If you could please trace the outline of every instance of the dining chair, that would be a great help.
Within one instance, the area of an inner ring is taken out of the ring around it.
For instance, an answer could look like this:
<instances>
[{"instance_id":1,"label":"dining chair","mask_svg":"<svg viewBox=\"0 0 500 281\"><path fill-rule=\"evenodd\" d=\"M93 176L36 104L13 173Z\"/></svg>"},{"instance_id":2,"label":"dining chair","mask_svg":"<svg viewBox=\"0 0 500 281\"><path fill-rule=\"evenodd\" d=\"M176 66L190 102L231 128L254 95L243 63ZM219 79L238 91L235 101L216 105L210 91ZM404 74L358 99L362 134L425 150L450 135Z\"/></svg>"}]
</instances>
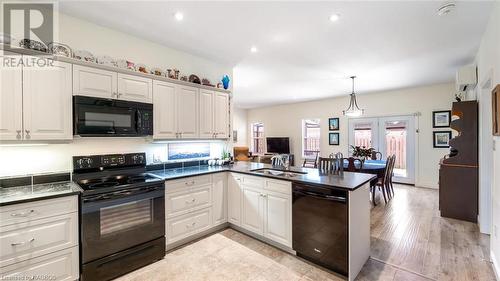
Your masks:
<instances>
[{"instance_id":1,"label":"dining chair","mask_svg":"<svg viewBox=\"0 0 500 281\"><path fill-rule=\"evenodd\" d=\"M383 155L382 154L381 152L377 151L373 151L371 156L371 160L382 160Z\"/></svg>"},{"instance_id":2,"label":"dining chair","mask_svg":"<svg viewBox=\"0 0 500 281\"><path fill-rule=\"evenodd\" d=\"M360 171L363 167L363 163L360 159L352 157L350 157L346 160L348 160L348 166L347 170L350 172L355 172ZM359 162L359 169L357 168L356 167L356 162Z\"/></svg>"},{"instance_id":3,"label":"dining chair","mask_svg":"<svg viewBox=\"0 0 500 281\"><path fill-rule=\"evenodd\" d=\"M392 157L389 174L388 181L388 190L390 189L391 194L392 192L391 198L394 197L393 179L394 174L394 170L396 159L396 155L392 155Z\"/></svg>"},{"instance_id":4,"label":"dining chair","mask_svg":"<svg viewBox=\"0 0 500 281\"><path fill-rule=\"evenodd\" d=\"M321 172L326 173L332 173L336 170L334 170L335 166L335 158L329 158L331 157L326 158L322 157L319 157L318 160L318 168Z\"/></svg>"},{"instance_id":5,"label":"dining chair","mask_svg":"<svg viewBox=\"0 0 500 281\"><path fill-rule=\"evenodd\" d=\"M382 191L385 203L387 204L388 195L387 192L388 192L389 178L391 172L390 170L390 166L392 162L393 156L390 156L387 158L385 171L383 177L379 179L378 180L373 189L373 192L375 192L377 187Z\"/></svg>"},{"instance_id":6,"label":"dining chair","mask_svg":"<svg viewBox=\"0 0 500 281\"><path fill-rule=\"evenodd\" d=\"M315 153L314 157L306 158L304 160L302 167L306 167L317 168L318 162L318 160L319 152L315 152L314 155Z\"/></svg>"}]
</instances>

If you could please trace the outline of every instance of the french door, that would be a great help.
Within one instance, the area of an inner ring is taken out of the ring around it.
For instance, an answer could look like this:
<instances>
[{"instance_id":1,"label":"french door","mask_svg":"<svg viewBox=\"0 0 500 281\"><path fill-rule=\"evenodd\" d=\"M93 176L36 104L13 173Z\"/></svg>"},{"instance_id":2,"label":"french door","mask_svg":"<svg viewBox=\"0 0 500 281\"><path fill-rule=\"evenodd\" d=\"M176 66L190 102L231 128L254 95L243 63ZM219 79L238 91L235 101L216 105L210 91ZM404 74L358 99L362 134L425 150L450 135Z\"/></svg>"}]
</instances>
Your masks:
<instances>
[{"instance_id":1,"label":"french door","mask_svg":"<svg viewBox=\"0 0 500 281\"><path fill-rule=\"evenodd\" d=\"M389 155L396 155L396 160L394 170L394 176L393 181L403 183L414 184L415 180L415 139L416 135L414 115L398 116L371 118L367 118L349 119L349 145L358 146L371 147L382 153L382 157L385 161Z\"/></svg>"}]
</instances>

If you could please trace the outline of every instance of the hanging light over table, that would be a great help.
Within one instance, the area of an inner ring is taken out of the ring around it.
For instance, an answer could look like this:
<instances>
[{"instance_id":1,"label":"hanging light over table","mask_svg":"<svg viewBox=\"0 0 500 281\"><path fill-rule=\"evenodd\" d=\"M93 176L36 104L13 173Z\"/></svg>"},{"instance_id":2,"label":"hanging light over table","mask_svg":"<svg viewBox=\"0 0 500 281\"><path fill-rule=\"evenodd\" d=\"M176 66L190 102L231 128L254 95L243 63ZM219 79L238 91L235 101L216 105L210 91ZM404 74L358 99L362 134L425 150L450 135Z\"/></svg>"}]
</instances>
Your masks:
<instances>
[{"instance_id":1,"label":"hanging light over table","mask_svg":"<svg viewBox=\"0 0 500 281\"><path fill-rule=\"evenodd\" d=\"M356 95L354 91L354 80L356 77L357 76L352 76L350 77L352 80L352 92L350 95L350 103L348 109L347 109L343 111L343 115L351 117L358 117L364 114L364 109L360 109L357 104Z\"/></svg>"}]
</instances>

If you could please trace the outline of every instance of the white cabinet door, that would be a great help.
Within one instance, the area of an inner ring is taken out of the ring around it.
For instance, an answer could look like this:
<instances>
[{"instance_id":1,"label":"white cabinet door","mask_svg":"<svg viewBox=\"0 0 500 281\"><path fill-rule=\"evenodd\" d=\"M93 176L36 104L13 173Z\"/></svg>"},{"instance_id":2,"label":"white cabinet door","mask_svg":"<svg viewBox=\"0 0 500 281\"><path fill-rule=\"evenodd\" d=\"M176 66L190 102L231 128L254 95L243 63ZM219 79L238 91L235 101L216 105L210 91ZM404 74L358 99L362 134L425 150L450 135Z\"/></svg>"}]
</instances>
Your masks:
<instances>
[{"instance_id":1,"label":"white cabinet door","mask_svg":"<svg viewBox=\"0 0 500 281\"><path fill-rule=\"evenodd\" d=\"M228 176L228 221L233 224L239 226L241 225L241 179L240 175L230 173Z\"/></svg>"},{"instance_id":2,"label":"white cabinet door","mask_svg":"<svg viewBox=\"0 0 500 281\"><path fill-rule=\"evenodd\" d=\"M24 140L59 140L72 139L73 135L72 128L72 95L71 91L72 77L72 64L55 61L52 67L23 67L23 106Z\"/></svg>"},{"instance_id":3,"label":"white cabinet door","mask_svg":"<svg viewBox=\"0 0 500 281\"><path fill-rule=\"evenodd\" d=\"M274 241L289 247L292 247L291 232L292 232L291 225L291 196L272 192L268 192L265 196L264 221L265 226L264 229L264 236Z\"/></svg>"},{"instance_id":4,"label":"white cabinet door","mask_svg":"<svg viewBox=\"0 0 500 281\"><path fill-rule=\"evenodd\" d=\"M73 95L79 95L95 97L106 98L117 98L117 73L115 72L102 70L84 66L74 65L73 68Z\"/></svg>"},{"instance_id":5,"label":"white cabinet door","mask_svg":"<svg viewBox=\"0 0 500 281\"><path fill-rule=\"evenodd\" d=\"M263 209L263 195L261 189L256 188L243 184L242 187L242 204L241 227L246 229L257 234L263 235L263 215L262 217Z\"/></svg>"},{"instance_id":6,"label":"white cabinet door","mask_svg":"<svg viewBox=\"0 0 500 281\"><path fill-rule=\"evenodd\" d=\"M214 92L212 91L201 89L199 93L199 118L200 138L214 138Z\"/></svg>"},{"instance_id":7,"label":"white cabinet door","mask_svg":"<svg viewBox=\"0 0 500 281\"><path fill-rule=\"evenodd\" d=\"M122 100L133 101L137 102L150 103L152 102L152 79L137 76L118 73L117 80L118 78L118 98Z\"/></svg>"},{"instance_id":8,"label":"white cabinet door","mask_svg":"<svg viewBox=\"0 0 500 281\"><path fill-rule=\"evenodd\" d=\"M21 140L23 135L22 112L22 67L17 64L22 57L23 56L0 51L5 61L15 62L15 66L9 66L4 63L0 65L0 140Z\"/></svg>"},{"instance_id":9,"label":"white cabinet door","mask_svg":"<svg viewBox=\"0 0 500 281\"><path fill-rule=\"evenodd\" d=\"M213 199L212 204L213 226L218 225L227 222L227 204L226 206L227 198L227 182L228 178L226 173L219 174L213 174L213 181L212 197Z\"/></svg>"},{"instance_id":10,"label":"white cabinet door","mask_svg":"<svg viewBox=\"0 0 500 281\"><path fill-rule=\"evenodd\" d=\"M154 120L153 139L164 139L175 138L177 134L176 103L176 86L170 83L158 81L153 81L153 105L154 109L153 112Z\"/></svg>"},{"instance_id":11,"label":"white cabinet door","mask_svg":"<svg viewBox=\"0 0 500 281\"><path fill-rule=\"evenodd\" d=\"M225 139L229 137L229 95L225 93L216 92L214 96L214 130L217 138L221 139Z\"/></svg>"},{"instance_id":12,"label":"white cabinet door","mask_svg":"<svg viewBox=\"0 0 500 281\"><path fill-rule=\"evenodd\" d=\"M177 127L180 138L194 138L198 137L198 89L192 87L179 85L176 90L178 90L176 94L177 102Z\"/></svg>"}]
</instances>

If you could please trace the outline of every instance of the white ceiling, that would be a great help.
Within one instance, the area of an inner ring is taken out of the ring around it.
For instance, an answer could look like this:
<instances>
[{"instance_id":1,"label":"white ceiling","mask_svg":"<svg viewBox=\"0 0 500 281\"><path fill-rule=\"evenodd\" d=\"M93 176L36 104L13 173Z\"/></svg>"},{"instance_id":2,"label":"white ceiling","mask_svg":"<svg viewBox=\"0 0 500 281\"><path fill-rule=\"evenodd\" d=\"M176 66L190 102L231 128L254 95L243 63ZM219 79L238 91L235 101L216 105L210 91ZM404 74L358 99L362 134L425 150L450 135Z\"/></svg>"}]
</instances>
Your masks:
<instances>
[{"instance_id":1,"label":"white ceiling","mask_svg":"<svg viewBox=\"0 0 500 281\"><path fill-rule=\"evenodd\" d=\"M271 2L255 1L251 2L205 1L192 2L138 1L69 1L59 4L62 12L165 45L234 66L234 91L236 105L246 108L324 98L349 94L351 85L348 76L357 75L357 93L365 93L453 81L455 72L458 67L472 62L492 8L492 2L470 1L457 2L457 9L447 16L439 17L436 12L442 1L393 1ZM178 10L184 14L183 22L176 22L172 16ZM340 20L334 23L327 18L334 13L340 14ZM258 47L258 53L251 53L249 48L254 45Z\"/></svg>"}]
</instances>

